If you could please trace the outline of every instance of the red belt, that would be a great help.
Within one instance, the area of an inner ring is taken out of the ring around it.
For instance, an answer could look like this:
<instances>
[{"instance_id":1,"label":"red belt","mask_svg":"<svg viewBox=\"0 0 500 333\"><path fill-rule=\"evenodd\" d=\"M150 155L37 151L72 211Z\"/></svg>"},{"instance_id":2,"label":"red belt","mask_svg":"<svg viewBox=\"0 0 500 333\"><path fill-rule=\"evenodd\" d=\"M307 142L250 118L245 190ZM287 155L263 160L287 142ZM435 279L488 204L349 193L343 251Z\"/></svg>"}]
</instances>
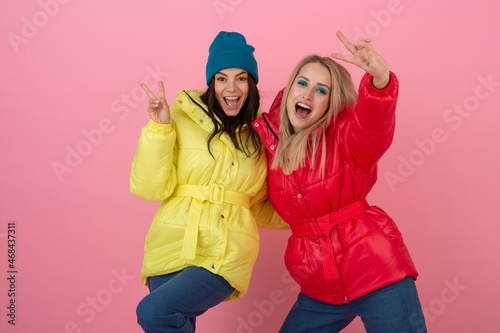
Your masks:
<instances>
[{"instance_id":1,"label":"red belt","mask_svg":"<svg viewBox=\"0 0 500 333\"><path fill-rule=\"evenodd\" d=\"M330 237L331 233L338 223L351 219L365 212L370 207L365 199L361 199L328 214L315 218L310 219L301 224L290 225L293 236L298 237L310 236L316 239L320 239L321 251L323 262L324 275L325 279L339 279L339 275L335 259L335 255Z\"/></svg>"}]
</instances>

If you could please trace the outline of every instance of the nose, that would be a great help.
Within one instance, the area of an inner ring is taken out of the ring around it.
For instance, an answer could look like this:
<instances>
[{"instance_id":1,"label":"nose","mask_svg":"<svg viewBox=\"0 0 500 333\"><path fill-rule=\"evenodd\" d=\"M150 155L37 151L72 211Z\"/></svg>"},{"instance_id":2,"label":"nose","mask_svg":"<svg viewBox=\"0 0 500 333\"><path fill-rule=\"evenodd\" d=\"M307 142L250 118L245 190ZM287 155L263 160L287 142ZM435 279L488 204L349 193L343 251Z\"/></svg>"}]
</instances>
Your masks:
<instances>
[{"instance_id":1,"label":"nose","mask_svg":"<svg viewBox=\"0 0 500 333\"><path fill-rule=\"evenodd\" d=\"M232 92L236 90L236 84L234 80L228 80L227 91Z\"/></svg>"},{"instance_id":2,"label":"nose","mask_svg":"<svg viewBox=\"0 0 500 333\"><path fill-rule=\"evenodd\" d=\"M310 100L312 99L313 89L311 88L312 89L307 89L304 94L305 95L303 95L305 99Z\"/></svg>"}]
</instances>

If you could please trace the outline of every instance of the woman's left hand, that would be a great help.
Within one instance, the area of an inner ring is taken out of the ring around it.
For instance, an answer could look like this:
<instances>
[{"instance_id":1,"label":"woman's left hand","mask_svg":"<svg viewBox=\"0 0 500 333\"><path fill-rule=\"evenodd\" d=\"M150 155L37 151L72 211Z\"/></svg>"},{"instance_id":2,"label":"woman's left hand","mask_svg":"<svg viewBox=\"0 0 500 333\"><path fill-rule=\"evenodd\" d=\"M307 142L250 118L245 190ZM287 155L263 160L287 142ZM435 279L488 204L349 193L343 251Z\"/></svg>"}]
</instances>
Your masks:
<instances>
[{"instance_id":1,"label":"woman's left hand","mask_svg":"<svg viewBox=\"0 0 500 333\"><path fill-rule=\"evenodd\" d=\"M367 38L357 41L353 45L341 32L337 32L337 37L353 55L347 55L336 53L331 54L332 58L344 61L355 65L366 71L368 73L373 76L373 84L376 88L381 89L385 88L389 82L390 78L390 72L389 74L388 64L384 58L374 51L370 43L371 39Z\"/></svg>"}]
</instances>

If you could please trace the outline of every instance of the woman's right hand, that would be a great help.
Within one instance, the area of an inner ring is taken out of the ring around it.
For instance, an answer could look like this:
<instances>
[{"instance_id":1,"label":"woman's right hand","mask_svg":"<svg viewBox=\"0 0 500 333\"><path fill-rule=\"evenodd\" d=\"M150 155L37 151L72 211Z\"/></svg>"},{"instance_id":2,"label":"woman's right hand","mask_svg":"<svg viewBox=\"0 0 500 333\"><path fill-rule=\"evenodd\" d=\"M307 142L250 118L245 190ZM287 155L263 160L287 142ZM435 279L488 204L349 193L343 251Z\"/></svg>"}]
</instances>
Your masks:
<instances>
[{"instance_id":1,"label":"woman's right hand","mask_svg":"<svg viewBox=\"0 0 500 333\"><path fill-rule=\"evenodd\" d=\"M158 81L159 91L159 95L155 96L148 86L141 82L141 86L149 97L148 113L153 121L160 124L170 124L170 110L167 101L166 103L164 86L162 81Z\"/></svg>"}]
</instances>

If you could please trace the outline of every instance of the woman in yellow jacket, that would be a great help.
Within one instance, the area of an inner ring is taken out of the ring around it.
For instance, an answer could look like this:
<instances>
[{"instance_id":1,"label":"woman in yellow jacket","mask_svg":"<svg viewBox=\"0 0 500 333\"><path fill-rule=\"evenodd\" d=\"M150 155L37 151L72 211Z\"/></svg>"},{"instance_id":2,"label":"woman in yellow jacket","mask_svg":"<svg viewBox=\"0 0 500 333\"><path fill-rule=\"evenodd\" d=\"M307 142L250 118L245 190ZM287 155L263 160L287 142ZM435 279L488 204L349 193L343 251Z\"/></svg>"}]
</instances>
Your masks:
<instances>
[{"instance_id":1,"label":"woman in yellow jacket","mask_svg":"<svg viewBox=\"0 0 500 333\"><path fill-rule=\"evenodd\" d=\"M131 170L130 185L132 193L148 201L163 201L156 214L146 238L144 259L141 278L151 291L137 306L138 322L145 332L194 332L196 317L223 301L240 298L247 292L252 269L258 254L259 240L257 225L273 228L286 228L267 200L267 169L266 154L261 152L261 140L251 124L257 117L259 104L257 63L253 55L254 49L240 33L220 32L211 44L206 69L207 91L181 90L171 107L166 103L163 83L159 81L159 96L155 96L146 85L141 84L149 97L148 113L151 119L142 130Z\"/></svg>"}]
</instances>

